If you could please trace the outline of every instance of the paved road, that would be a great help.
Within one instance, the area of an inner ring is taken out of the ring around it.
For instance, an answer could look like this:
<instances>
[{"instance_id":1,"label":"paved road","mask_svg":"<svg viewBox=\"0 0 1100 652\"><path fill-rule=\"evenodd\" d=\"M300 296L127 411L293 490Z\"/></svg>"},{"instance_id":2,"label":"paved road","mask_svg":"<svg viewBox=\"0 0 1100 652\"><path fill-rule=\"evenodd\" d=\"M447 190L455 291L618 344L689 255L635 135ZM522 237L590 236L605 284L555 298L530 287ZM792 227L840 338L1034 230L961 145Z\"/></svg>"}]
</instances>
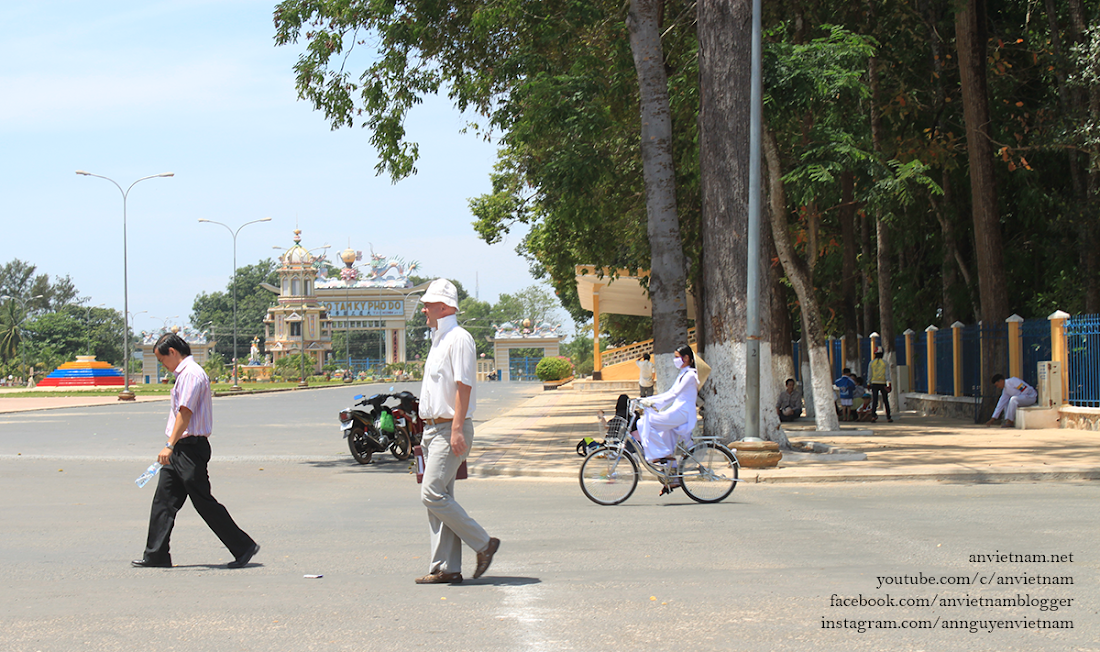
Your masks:
<instances>
[{"instance_id":1,"label":"paved road","mask_svg":"<svg viewBox=\"0 0 1100 652\"><path fill-rule=\"evenodd\" d=\"M419 392L420 383L398 383L389 385L366 385L214 398L215 434L211 441L215 459L324 459L350 455L340 430L337 415L340 410L353 404L354 395L405 390ZM52 456L135 460L152 458L160 450L168 407L165 401L147 403L115 404L92 407L0 414L0 456ZM541 385L530 383L483 383L478 385L478 406L475 415L475 425L500 415L541 391Z\"/></svg>"},{"instance_id":2,"label":"paved road","mask_svg":"<svg viewBox=\"0 0 1100 652\"><path fill-rule=\"evenodd\" d=\"M215 493L264 548L253 564L237 572L223 568L230 557L189 506L182 511L173 538L174 569L131 569L127 562L141 553L152 490L131 484L148 457L146 436L158 443L164 407L125 406L40 413L32 423L5 416L0 425L0 651L142 650L531 650L1098 650L1096 510L1100 489L1094 484L935 485L896 483L829 485L741 485L729 500L719 505L694 505L680 493L658 499L656 484L646 481L625 505L601 508L586 500L573 480L480 479L460 482L459 495L468 509L504 544L488 576L456 586L416 586L411 580L426 571L427 533L414 479L387 455L379 465L357 466L346 453L331 416L342 406L340 390L325 390L298 404L290 396L269 404L261 396L218 400L220 426L213 467ZM830 607L833 593L848 598L1045 598L1073 599L1055 613L1032 607L955 606ZM978 631L933 629L824 629L822 620L845 622L1073 621L1073 630ZM1000 578L1073 577L1073 585L895 585L879 589L877 577ZM1073 562L970 562L971 554L1073 554ZM291 412L314 429L291 431L276 412ZM263 432L267 444L236 441Z\"/></svg>"}]
</instances>

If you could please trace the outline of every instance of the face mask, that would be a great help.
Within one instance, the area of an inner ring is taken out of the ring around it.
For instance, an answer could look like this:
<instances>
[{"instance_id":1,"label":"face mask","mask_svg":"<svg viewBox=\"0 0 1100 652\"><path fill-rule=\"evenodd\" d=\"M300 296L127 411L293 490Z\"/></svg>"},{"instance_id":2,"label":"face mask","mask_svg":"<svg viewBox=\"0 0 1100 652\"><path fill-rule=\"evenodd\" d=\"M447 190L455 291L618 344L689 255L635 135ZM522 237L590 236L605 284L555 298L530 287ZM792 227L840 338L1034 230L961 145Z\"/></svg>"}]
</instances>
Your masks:
<instances>
[{"instance_id":1,"label":"face mask","mask_svg":"<svg viewBox=\"0 0 1100 652\"><path fill-rule=\"evenodd\" d=\"M682 358L675 357L674 356L673 361L674 366L678 369L680 369L684 366L684 362Z\"/></svg>"}]
</instances>

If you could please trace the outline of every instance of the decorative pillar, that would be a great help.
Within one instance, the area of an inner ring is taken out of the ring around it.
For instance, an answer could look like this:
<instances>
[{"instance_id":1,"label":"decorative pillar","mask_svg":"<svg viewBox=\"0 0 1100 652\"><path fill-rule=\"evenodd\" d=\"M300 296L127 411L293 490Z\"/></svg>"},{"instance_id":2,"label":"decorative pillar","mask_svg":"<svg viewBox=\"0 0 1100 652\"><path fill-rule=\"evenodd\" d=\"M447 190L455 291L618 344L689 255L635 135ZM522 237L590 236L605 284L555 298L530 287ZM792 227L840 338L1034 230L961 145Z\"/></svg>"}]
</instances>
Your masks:
<instances>
[{"instance_id":1,"label":"decorative pillar","mask_svg":"<svg viewBox=\"0 0 1100 652\"><path fill-rule=\"evenodd\" d=\"M602 359L600 349L600 322L599 299L599 291L602 285L595 285L593 289L593 335L594 361L593 380L602 380Z\"/></svg>"},{"instance_id":2,"label":"decorative pillar","mask_svg":"<svg viewBox=\"0 0 1100 652\"><path fill-rule=\"evenodd\" d=\"M1009 360L1009 375L1012 377L1022 378L1022 340L1020 326L1024 319L1017 314L1014 314L1005 320L1007 324L1008 332ZM983 383L987 379L982 379Z\"/></svg>"},{"instance_id":3,"label":"decorative pillar","mask_svg":"<svg viewBox=\"0 0 1100 652\"><path fill-rule=\"evenodd\" d=\"M927 369L928 381L928 394L936 394L936 359L935 336L939 329L931 324L926 330Z\"/></svg>"},{"instance_id":4,"label":"decorative pillar","mask_svg":"<svg viewBox=\"0 0 1100 652\"><path fill-rule=\"evenodd\" d=\"M1062 385L1062 404L1068 404L1068 364L1067 349L1064 330L1064 322L1070 315L1064 311L1058 310L1048 316L1051 326L1051 355L1052 361L1060 362Z\"/></svg>"},{"instance_id":5,"label":"decorative pillar","mask_svg":"<svg viewBox=\"0 0 1100 652\"><path fill-rule=\"evenodd\" d=\"M951 324L952 333L953 355L953 364L954 396L959 397L963 396L963 374L962 351L962 329L966 326L957 320L955 323Z\"/></svg>"},{"instance_id":6,"label":"decorative pillar","mask_svg":"<svg viewBox=\"0 0 1100 652\"><path fill-rule=\"evenodd\" d=\"M908 387L909 391L915 391L914 385L915 379L913 352L913 336L916 332L911 329L908 329L903 333L905 340L906 359L907 365Z\"/></svg>"}]
</instances>

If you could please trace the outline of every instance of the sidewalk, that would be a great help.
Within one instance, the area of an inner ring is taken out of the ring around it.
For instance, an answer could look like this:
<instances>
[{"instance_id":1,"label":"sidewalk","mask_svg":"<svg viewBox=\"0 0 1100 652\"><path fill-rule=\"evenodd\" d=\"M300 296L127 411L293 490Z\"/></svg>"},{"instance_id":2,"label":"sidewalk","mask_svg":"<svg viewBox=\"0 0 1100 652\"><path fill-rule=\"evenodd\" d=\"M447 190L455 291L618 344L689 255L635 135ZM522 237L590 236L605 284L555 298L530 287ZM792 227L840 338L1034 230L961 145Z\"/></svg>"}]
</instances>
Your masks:
<instances>
[{"instance_id":1,"label":"sidewalk","mask_svg":"<svg viewBox=\"0 0 1100 652\"><path fill-rule=\"evenodd\" d=\"M791 442L812 442L866 454L866 461L849 461L852 456L785 452L778 469L741 469L740 478L748 482L853 482L911 480L980 483L1100 480L1100 432L1068 429L1022 430L980 427L964 421L939 417L921 417L912 412L895 415L895 423L850 424L824 438L814 431L812 419L784 425ZM477 425L474 449L467 466L472 477L502 476L577 478L582 460L575 452L576 443L585 436L598 438L596 412L601 409L611 416L619 392L584 392L561 390L542 392L501 416ZM113 404L118 402L116 396L8 398L0 391L0 413ZM139 401L164 401L168 396L138 397Z\"/></svg>"},{"instance_id":2,"label":"sidewalk","mask_svg":"<svg viewBox=\"0 0 1100 652\"><path fill-rule=\"evenodd\" d=\"M811 441L867 454L865 461L843 461L843 455L787 453L777 469L741 469L740 478L748 482L809 482L917 480L980 483L1100 480L1100 432L1065 429L1025 430L989 428L942 417L921 417L911 412L895 416L894 424L885 422L852 424L824 439L814 433L812 420L804 419L786 428L790 441ZM496 475L577 478L582 458L575 454L576 443L585 436L597 437L596 410L612 415L618 392L580 392L567 390L543 392L507 414L477 426L473 453L467 465L472 476Z\"/></svg>"}]
</instances>

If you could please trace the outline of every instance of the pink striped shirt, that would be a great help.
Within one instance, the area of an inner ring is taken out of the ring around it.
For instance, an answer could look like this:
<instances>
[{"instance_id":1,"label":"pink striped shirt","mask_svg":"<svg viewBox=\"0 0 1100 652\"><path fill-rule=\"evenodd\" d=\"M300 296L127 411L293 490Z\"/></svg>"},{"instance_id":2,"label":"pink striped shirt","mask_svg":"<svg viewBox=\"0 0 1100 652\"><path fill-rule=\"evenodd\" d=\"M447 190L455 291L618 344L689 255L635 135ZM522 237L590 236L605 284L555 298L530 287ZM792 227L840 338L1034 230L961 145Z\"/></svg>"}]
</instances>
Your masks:
<instances>
[{"instance_id":1,"label":"pink striped shirt","mask_svg":"<svg viewBox=\"0 0 1100 652\"><path fill-rule=\"evenodd\" d=\"M212 431L212 396L208 375L194 360L193 356L187 356L174 371L176 378L171 394L171 410L165 432L166 436L170 436L180 407L187 407L193 414L188 427L181 437L196 436L209 436Z\"/></svg>"}]
</instances>

